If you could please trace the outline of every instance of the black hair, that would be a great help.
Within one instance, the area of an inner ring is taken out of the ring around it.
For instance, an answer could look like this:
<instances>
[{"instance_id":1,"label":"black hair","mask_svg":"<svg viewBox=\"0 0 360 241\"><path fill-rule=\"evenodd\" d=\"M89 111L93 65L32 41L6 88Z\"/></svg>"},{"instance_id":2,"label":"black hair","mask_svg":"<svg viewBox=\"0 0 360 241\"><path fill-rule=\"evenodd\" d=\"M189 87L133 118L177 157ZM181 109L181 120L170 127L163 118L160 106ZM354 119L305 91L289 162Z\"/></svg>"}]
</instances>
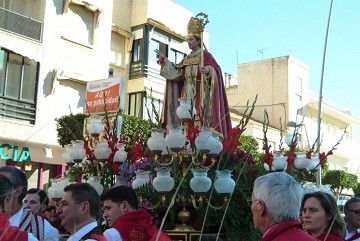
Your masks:
<instances>
[{"instance_id":1,"label":"black hair","mask_svg":"<svg viewBox=\"0 0 360 241\"><path fill-rule=\"evenodd\" d=\"M94 187L87 183L73 183L71 184L70 184L64 188L64 192L72 192L72 197L74 200L75 204L79 204L86 201L89 202L90 208L90 215L95 218L99 217L98 216L99 211L100 207L100 200L99 195L95 189Z\"/></svg>"},{"instance_id":2,"label":"black hair","mask_svg":"<svg viewBox=\"0 0 360 241\"><path fill-rule=\"evenodd\" d=\"M13 185L14 189L17 187L22 187L21 194L18 199L18 203L21 204L23 200L26 195L28 184L26 176L24 172L17 168L13 166L3 166L1 167L0 168L0 172L5 172L11 175L10 176L9 178Z\"/></svg>"},{"instance_id":3,"label":"black hair","mask_svg":"<svg viewBox=\"0 0 360 241\"><path fill-rule=\"evenodd\" d=\"M136 194L134 190L130 187L123 185L119 186L117 186L110 188L107 192L103 193L100 197L101 201L109 200L111 201L119 204L123 202L123 201L127 201L128 202L130 207L136 210L138 209L138 199Z\"/></svg>"},{"instance_id":4,"label":"black hair","mask_svg":"<svg viewBox=\"0 0 360 241\"><path fill-rule=\"evenodd\" d=\"M49 203L49 199L47 194L44 190L36 188L30 188L32 189L28 189L27 194L35 194L39 195L40 201L41 204L45 204L47 206Z\"/></svg>"},{"instance_id":5,"label":"black hair","mask_svg":"<svg viewBox=\"0 0 360 241\"><path fill-rule=\"evenodd\" d=\"M347 200L344 206L345 211L346 210L349 210L351 204L353 203L360 202L360 197L354 196L356 197L350 198L352 199Z\"/></svg>"},{"instance_id":6,"label":"black hair","mask_svg":"<svg viewBox=\"0 0 360 241\"><path fill-rule=\"evenodd\" d=\"M4 208L4 200L8 197L10 198L13 192L13 185L9 178L5 176L0 174L0 184L1 182L0 189L0 204L1 208Z\"/></svg>"}]
</instances>

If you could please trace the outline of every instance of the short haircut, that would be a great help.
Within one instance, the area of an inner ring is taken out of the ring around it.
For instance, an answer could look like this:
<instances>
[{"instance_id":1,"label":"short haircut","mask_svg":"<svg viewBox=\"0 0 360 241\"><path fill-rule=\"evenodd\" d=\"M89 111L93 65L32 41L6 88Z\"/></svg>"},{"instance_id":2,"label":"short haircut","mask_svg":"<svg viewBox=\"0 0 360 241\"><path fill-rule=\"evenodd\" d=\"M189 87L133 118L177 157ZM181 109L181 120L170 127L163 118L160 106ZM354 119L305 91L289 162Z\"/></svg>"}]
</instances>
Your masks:
<instances>
[{"instance_id":1,"label":"short haircut","mask_svg":"<svg viewBox=\"0 0 360 241\"><path fill-rule=\"evenodd\" d=\"M66 192L71 192L71 194L75 204L79 204L86 201L89 202L90 208L90 215L95 218L99 218L98 217L100 206L100 200L99 195L95 189L94 187L87 183L72 183L65 187L64 190Z\"/></svg>"},{"instance_id":2,"label":"short haircut","mask_svg":"<svg viewBox=\"0 0 360 241\"><path fill-rule=\"evenodd\" d=\"M134 190L130 187L123 185L119 185L121 186L116 186L111 188L106 192L101 195L101 201L109 200L111 201L119 204L123 202L123 201L127 201L128 202L130 207L136 210L138 209L138 199L136 194Z\"/></svg>"},{"instance_id":3,"label":"short haircut","mask_svg":"<svg viewBox=\"0 0 360 241\"><path fill-rule=\"evenodd\" d=\"M266 205L266 209L269 214L273 219L275 223L280 223L284 221L291 220L298 220L299 218L301 203L303 197L304 189L293 177L288 174L284 172L274 172L259 177L255 180L254 185L253 192L254 198L258 200L262 200Z\"/></svg>"},{"instance_id":4,"label":"short haircut","mask_svg":"<svg viewBox=\"0 0 360 241\"><path fill-rule=\"evenodd\" d=\"M343 238L345 237L345 223L340 213L335 199L331 194L324 192L319 191L317 192L309 193L305 194L302 203L302 208L303 208L306 200L310 198L316 198L320 203L325 212L326 216L330 218L328 222L327 229L331 229L331 233L337 234Z\"/></svg>"},{"instance_id":5,"label":"short haircut","mask_svg":"<svg viewBox=\"0 0 360 241\"><path fill-rule=\"evenodd\" d=\"M344 209L347 210L349 210L351 204L353 203L360 202L360 197L354 197L346 201L345 206L344 204Z\"/></svg>"},{"instance_id":6,"label":"short haircut","mask_svg":"<svg viewBox=\"0 0 360 241\"><path fill-rule=\"evenodd\" d=\"M41 204L45 204L47 206L49 203L49 199L47 194L44 190L36 188L30 188L32 189L28 189L27 194L35 194L39 195L40 202Z\"/></svg>"},{"instance_id":7,"label":"short haircut","mask_svg":"<svg viewBox=\"0 0 360 241\"><path fill-rule=\"evenodd\" d=\"M5 176L0 174L0 184L1 182L0 189L0 205L3 209L4 207L4 202L7 197L11 198L13 191L13 185L9 178Z\"/></svg>"},{"instance_id":8,"label":"short haircut","mask_svg":"<svg viewBox=\"0 0 360 241\"><path fill-rule=\"evenodd\" d=\"M0 172L5 172L10 174L10 176L9 178L12 183L14 188L15 188L18 186L22 187L22 191L21 194L18 199L18 203L21 204L23 200L26 195L28 184L26 176L24 172L17 168L13 166L4 166L0 167Z\"/></svg>"}]
</instances>

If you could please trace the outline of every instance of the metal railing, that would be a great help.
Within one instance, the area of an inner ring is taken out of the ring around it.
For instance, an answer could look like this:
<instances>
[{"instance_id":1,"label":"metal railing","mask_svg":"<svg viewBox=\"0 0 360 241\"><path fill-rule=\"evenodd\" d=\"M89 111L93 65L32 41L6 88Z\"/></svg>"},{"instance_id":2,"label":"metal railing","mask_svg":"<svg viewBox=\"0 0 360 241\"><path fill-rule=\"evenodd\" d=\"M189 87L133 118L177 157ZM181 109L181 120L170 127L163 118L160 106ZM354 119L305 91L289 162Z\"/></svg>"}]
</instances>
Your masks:
<instances>
[{"instance_id":1,"label":"metal railing","mask_svg":"<svg viewBox=\"0 0 360 241\"><path fill-rule=\"evenodd\" d=\"M143 78L143 77L159 79L160 80L164 80L164 78L160 76L159 71L158 69L153 68L148 65L144 65L141 63L131 63L129 77L129 79Z\"/></svg>"},{"instance_id":2,"label":"metal railing","mask_svg":"<svg viewBox=\"0 0 360 241\"><path fill-rule=\"evenodd\" d=\"M35 107L35 103L24 101L2 96L1 98L0 96L0 119L11 119L30 124L34 124L35 122L35 113L36 111Z\"/></svg>"},{"instance_id":3,"label":"metal railing","mask_svg":"<svg viewBox=\"0 0 360 241\"><path fill-rule=\"evenodd\" d=\"M42 39L43 23L39 21L35 20L30 17L24 16L22 15L0 7L0 29L26 37L35 40L42 42Z\"/></svg>"}]
</instances>

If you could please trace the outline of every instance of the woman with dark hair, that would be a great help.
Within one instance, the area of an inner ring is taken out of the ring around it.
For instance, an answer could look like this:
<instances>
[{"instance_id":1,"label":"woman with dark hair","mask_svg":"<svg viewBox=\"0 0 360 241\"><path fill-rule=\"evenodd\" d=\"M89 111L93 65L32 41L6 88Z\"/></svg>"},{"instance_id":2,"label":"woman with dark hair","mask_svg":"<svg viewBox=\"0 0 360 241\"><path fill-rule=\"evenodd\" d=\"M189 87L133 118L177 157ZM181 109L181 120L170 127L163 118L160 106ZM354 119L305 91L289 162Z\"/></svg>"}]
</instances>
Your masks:
<instances>
[{"instance_id":1,"label":"woman with dark hair","mask_svg":"<svg viewBox=\"0 0 360 241\"><path fill-rule=\"evenodd\" d=\"M322 192L316 192L312 193L305 194L303 199L302 206L302 219L305 230L311 235L322 241L343 241L345 234L345 224L343 219L340 214L334 197L328 193Z\"/></svg>"}]
</instances>

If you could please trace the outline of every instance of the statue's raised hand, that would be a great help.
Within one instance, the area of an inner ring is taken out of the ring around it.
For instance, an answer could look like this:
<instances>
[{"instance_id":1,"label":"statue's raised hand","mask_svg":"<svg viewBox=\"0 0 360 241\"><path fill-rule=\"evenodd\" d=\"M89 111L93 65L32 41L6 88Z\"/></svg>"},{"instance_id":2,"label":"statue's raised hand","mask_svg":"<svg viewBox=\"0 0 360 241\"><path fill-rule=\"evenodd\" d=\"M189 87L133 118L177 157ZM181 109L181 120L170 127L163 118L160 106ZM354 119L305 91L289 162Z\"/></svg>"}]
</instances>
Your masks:
<instances>
[{"instance_id":1,"label":"statue's raised hand","mask_svg":"<svg viewBox=\"0 0 360 241\"><path fill-rule=\"evenodd\" d=\"M164 55L160 50L156 49L154 51L156 54L157 59L161 59L165 57Z\"/></svg>"}]
</instances>

